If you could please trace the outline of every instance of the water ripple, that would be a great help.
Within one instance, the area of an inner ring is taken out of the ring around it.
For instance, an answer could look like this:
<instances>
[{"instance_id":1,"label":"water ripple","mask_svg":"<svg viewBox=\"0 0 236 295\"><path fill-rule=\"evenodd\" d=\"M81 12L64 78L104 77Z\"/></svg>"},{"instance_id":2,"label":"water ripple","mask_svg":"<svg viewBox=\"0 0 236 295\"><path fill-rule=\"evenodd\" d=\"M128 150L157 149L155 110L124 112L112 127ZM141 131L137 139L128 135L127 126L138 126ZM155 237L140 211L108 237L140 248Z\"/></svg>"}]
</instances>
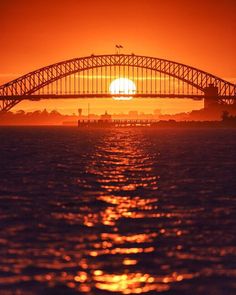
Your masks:
<instances>
[{"instance_id":1,"label":"water ripple","mask_svg":"<svg viewBox=\"0 0 236 295\"><path fill-rule=\"evenodd\" d=\"M69 128L2 128L0 134L1 145L0 198L0 219L2 229L0 235L0 293L4 295L96 294L153 294L230 295L235 293L235 261L236 253L235 242L236 167L235 163L236 138L234 130L165 130L125 129L86 131Z\"/></svg>"}]
</instances>

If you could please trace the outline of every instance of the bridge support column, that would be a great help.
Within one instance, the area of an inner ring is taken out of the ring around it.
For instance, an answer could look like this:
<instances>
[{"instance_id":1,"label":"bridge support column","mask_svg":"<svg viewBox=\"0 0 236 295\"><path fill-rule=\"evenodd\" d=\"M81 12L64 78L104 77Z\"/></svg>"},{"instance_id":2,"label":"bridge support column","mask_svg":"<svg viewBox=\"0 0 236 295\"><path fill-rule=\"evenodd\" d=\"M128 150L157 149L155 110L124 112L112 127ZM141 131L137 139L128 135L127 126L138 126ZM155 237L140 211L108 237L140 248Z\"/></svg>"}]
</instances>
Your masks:
<instances>
[{"instance_id":1,"label":"bridge support column","mask_svg":"<svg viewBox=\"0 0 236 295\"><path fill-rule=\"evenodd\" d=\"M213 84L209 84L204 90L205 95L204 102L204 109L209 108L213 106L218 104L218 87Z\"/></svg>"}]
</instances>

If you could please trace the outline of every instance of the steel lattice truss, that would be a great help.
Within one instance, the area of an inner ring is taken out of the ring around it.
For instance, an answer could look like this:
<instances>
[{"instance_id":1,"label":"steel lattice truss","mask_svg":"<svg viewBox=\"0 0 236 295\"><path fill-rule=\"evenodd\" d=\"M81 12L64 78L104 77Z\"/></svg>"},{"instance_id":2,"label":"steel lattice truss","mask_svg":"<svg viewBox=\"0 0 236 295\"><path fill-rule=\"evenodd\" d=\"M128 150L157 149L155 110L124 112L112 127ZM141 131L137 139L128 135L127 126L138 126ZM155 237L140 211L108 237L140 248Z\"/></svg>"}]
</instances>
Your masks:
<instances>
[{"instance_id":1,"label":"steel lattice truss","mask_svg":"<svg viewBox=\"0 0 236 295\"><path fill-rule=\"evenodd\" d=\"M121 66L125 67L146 69L167 75L188 84L202 92L202 96L204 96L204 89L212 84L218 87L218 95L217 99L219 102L230 100L234 102L236 101L236 85L233 84L211 74L190 66L176 62L163 59L143 56L118 54L112 55L93 55L86 57L73 59L64 61L44 67L35 71L31 72L12 81L0 86L0 111L8 111L22 100L27 99L36 99L37 95L34 95L37 91L54 82L71 75L93 69L115 66ZM139 95L141 97L148 97L150 93L146 92ZM37 99L47 98L39 95ZM164 95L168 98L168 93ZM96 96L95 92L92 96ZM159 96L163 95L159 92ZM83 97L90 96L88 94Z\"/></svg>"}]
</instances>

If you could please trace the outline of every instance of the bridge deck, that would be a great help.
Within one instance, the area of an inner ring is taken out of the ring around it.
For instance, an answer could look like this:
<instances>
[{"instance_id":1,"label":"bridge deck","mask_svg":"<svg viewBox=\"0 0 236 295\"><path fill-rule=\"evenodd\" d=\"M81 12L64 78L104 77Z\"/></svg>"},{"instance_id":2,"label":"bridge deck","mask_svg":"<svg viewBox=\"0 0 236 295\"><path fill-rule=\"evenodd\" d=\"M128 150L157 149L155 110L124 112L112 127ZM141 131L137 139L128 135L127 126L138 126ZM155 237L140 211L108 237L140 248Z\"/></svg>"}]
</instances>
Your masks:
<instances>
[{"instance_id":1,"label":"bridge deck","mask_svg":"<svg viewBox=\"0 0 236 295\"><path fill-rule=\"evenodd\" d=\"M150 93L148 94L140 93L129 95L131 94L116 94L104 93L96 94L85 93L81 94L47 94L33 95L11 96L0 96L0 100L10 99L12 100L16 100L23 99L35 101L43 99L73 99L94 98L117 98L121 97L144 98L168 98L187 99L200 100L204 99L204 95L188 94L166 94ZM231 99L231 97L226 97L226 99Z\"/></svg>"}]
</instances>

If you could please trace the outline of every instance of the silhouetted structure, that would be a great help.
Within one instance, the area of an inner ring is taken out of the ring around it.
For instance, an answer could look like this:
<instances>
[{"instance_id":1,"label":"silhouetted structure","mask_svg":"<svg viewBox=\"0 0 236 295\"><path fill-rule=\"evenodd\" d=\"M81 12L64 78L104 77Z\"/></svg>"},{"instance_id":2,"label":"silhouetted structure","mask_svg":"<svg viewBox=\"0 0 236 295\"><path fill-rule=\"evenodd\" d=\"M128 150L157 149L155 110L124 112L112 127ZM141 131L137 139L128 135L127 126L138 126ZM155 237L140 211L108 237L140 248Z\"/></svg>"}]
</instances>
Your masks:
<instances>
[{"instance_id":1,"label":"silhouetted structure","mask_svg":"<svg viewBox=\"0 0 236 295\"><path fill-rule=\"evenodd\" d=\"M209 84L209 86L207 86L204 90L205 95L204 100L204 108L209 108L217 104L218 103L217 99L218 95L218 87L213 84Z\"/></svg>"},{"instance_id":2,"label":"silhouetted structure","mask_svg":"<svg viewBox=\"0 0 236 295\"><path fill-rule=\"evenodd\" d=\"M77 58L61 62L42 68L27 74L17 79L0 86L0 111L8 111L17 104L23 100L36 100L52 98L89 98L121 96L121 93L111 94L109 90L109 86L114 79L123 77L132 80L136 85L136 93L131 95L134 97L152 98L186 98L200 100L205 99L205 107L209 107L213 104L235 104L236 100L236 86L233 84L211 74L190 66L176 62L158 58L134 55L116 54L110 55L92 55L88 57L81 58ZM122 93L122 97L126 96L130 97L131 94Z\"/></svg>"},{"instance_id":3,"label":"silhouetted structure","mask_svg":"<svg viewBox=\"0 0 236 295\"><path fill-rule=\"evenodd\" d=\"M99 119L78 119L78 127L81 128L122 128L129 127L127 128L133 127L138 128L138 127L161 128L219 128L232 127L236 127L236 116L230 116L226 110L222 115L222 121L194 121L186 120L178 121L171 119L167 120L143 119L112 119L112 116L105 112L105 114L101 115Z\"/></svg>"}]
</instances>

